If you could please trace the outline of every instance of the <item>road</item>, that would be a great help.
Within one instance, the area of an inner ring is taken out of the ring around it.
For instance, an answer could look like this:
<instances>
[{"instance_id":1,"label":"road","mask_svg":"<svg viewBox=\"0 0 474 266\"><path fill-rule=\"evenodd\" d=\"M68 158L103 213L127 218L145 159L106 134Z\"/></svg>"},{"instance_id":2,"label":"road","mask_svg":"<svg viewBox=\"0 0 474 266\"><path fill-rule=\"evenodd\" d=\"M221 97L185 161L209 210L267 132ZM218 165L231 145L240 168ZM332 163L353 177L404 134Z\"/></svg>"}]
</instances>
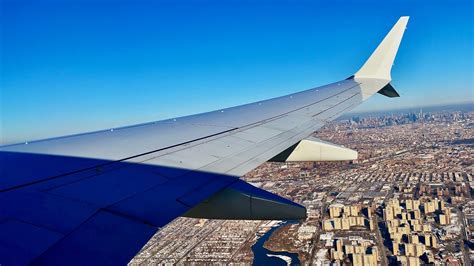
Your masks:
<instances>
[{"instance_id":1,"label":"road","mask_svg":"<svg viewBox=\"0 0 474 266\"><path fill-rule=\"evenodd\" d=\"M468 234L466 230L467 226L466 218L465 218L464 214L460 208L459 207L457 208L458 220L459 218L462 224L461 229L462 237L460 242L461 250L463 254L464 265L471 265L471 263L469 255L469 248L466 249L465 245L465 241L469 241Z\"/></svg>"},{"instance_id":2,"label":"road","mask_svg":"<svg viewBox=\"0 0 474 266\"><path fill-rule=\"evenodd\" d=\"M311 264L314 260L316 254L318 250L318 246L320 235L322 230L323 229L319 228L316 233L311 242L312 248L311 252L310 257L309 263ZM324 218L324 213L327 207L327 204L325 203L323 204L322 205L320 210L321 216L321 222ZM326 199L327 198L322 199L325 201Z\"/></svg>"}]
</instances>

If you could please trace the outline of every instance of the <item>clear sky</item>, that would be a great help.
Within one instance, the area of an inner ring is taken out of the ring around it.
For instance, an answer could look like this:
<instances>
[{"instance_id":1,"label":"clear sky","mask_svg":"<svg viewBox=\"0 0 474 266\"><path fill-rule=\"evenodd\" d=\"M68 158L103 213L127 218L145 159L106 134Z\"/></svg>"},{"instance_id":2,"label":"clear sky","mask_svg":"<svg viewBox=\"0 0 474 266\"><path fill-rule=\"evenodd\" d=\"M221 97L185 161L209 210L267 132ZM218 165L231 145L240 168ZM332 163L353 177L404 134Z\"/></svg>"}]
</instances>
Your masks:
<instances>
[{"instance_id":1,"label":"clear sky","mask_svg":"<svg viewBox=\"0 0 474 266\"><path fill-rule=\"evenodd\" d=\"M353 74L363 63L400 16L408 14L411 18L392 72L393 84L403 97L392 99L376 96L355 111L474 101L473 74L473 0L441 1L437 0L311 1L105 1L84 0L44 1L1 0L0 129L0 143L9 143L145 122L232 106L299 91L343 79Z\"/></svg>"}]
</instances>

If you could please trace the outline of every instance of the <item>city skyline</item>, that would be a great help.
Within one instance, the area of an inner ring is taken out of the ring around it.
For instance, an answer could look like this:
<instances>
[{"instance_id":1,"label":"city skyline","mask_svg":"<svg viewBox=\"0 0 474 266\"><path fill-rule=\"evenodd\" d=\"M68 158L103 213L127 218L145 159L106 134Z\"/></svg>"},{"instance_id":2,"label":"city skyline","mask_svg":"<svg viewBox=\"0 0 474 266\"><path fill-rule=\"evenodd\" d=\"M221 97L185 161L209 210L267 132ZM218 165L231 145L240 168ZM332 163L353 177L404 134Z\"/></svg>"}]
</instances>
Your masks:
<instances>
[{"instance_id":1,"label":"city skyline","mask_svg":"<svg viewBox=\"0 0 474 266\"><path fill-rule=\"evenodd\" d=\"M4 1L2 5L2 28L1 143L11 143L128 125L212 110L282 95L320 85L331 80L343 78L355 72L368 57L389 26L401 15L412 15L412 21L393 70L394 85L403 97L394 100L377 97L355 112L457 102L472 102L472 27L469 1L460 1L447 5L439 1L430 2L429 6L423 2L399 1L380 4L374 1L365 1L358 5L346 4L344 9L336 13L336 7L320 2L313 3L301 2L293 6L286 2L254 4L239 2L223 5L212 1L204 5L186 2L176 5L169 2L162 2L149 6L144 3L134 4L125 1L120 5L112 5L105 1L96 4L86 1L74 1L69 4L48 1L43 3ZM183 104L176 106L178 100Z\"/></svg>"}]
</instances>

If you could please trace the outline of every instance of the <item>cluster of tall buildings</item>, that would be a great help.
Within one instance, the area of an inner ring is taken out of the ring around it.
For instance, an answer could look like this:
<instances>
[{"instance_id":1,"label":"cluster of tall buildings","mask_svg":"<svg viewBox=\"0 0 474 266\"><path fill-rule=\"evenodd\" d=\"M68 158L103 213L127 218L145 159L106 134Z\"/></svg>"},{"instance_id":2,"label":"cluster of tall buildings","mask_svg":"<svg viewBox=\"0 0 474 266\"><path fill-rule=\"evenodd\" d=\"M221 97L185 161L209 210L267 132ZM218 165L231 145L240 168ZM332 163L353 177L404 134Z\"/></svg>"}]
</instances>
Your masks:
<instances>
[{"instance_id":1,"label":"cluster of tall buildings","mask_svg":"<svg viewBox=\"0 0 474 266\"><path fill-rule=\"evenodd\" d=\"M371 206L359 203L349 204L333 203L326 208L326 217L322 222L322 230L328 232L321 239L326 239L326 246L330 260L332 265L344 265L349 263L355 266L374 266L379 264L381 258L379 249L375 243L374 239L370 239L368 229L375 230L373 212L373 207Z\"/></svg>"},{"instance_id":2,"label":"cluster of tall buildings","mask_svg":"<svg viewBox=\"0 0 474 266\"><path fill-rule=\"evenodd\" d=\"M372 214L371 208L368 207L364 208L367 216L367 218L364 217L362 213L362 206L359 204L355 204L344 206L343 204L335 203L328 207L329 213L329 218L323 221L323 230L327 231L340 230L349 230L354 227L369 227L370 230L373 230L374 226L372 218Z\"/></svg>"},{"instance_id":3,"label":"cluster of tall buildings","mask_svg":"<svg viewBox=\"0 0 474 266\"><path fill-rule=\"evenodd\" d=\"M398 199L390 199L383 209L383 216L387 230L390 236L392 254L397 257L397 261L403 264L414 265L419 265L422 263L421 258L424 262L429 263L434 261L432 252L426 252L430 249L438 249L438 240L436 236L432 231L432 227L430 223L425 222L425 216L435 214L440 225L446 225L450 223L450 209L446 207L444 201L436 199L430 199L422 203L416 199L405 199L401 205Z\"/></svg>"},{"instance_id":4,"label":"cluster of tall buildings","mask_svg":"<svg viewBox=\"0 0 474 266\"><path fill-rule=\"evenodd\" d=\"M363 239L353 240L340 238L334 240L334 247L330 249L330 255L332 260L335 261L335 264L341 264L347 257L354 266L377 266L379 259L379 251L372 241L362 240Z\"/></svg>"},{"instance_id":5,"label":"cluster of tall buildings","mask_svg":"<svg viewBox=\"0 0 474 266\"><path fill-rule=\"evenodd\" d=\"M435 199L431 199L423 204L424 208L424 212L427 214L435 214L437 222L441 225L447 225L451 223L451 209L445 206L445 202L436 198Z\"/></svg>"}]
</instances>

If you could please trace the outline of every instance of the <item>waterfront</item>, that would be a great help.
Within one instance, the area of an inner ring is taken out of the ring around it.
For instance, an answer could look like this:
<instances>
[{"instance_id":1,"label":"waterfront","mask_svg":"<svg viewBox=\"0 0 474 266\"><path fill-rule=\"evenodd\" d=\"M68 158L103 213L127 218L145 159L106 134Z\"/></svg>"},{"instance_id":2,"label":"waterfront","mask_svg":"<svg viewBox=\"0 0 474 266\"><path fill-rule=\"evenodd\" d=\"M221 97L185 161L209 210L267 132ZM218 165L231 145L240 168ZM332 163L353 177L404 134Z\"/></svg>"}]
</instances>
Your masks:
<instances>
[{"instance_id":1,"label":"waterfront","mask_svg":"<svg viewBox=\"0 0 474 266\"><path fill-rule=\"evenodd\" d=\"M284 252L277 252L271 251L265 248L264 244L276 230L285 225L289 223L297 223L295 222L289 221L287 222L282 222L277 226L273 227L258 239L258 240L252 247L252 251L254 255L253 265L300 265L300 261L296 253Z\"/></svg>"}]
</instances>

